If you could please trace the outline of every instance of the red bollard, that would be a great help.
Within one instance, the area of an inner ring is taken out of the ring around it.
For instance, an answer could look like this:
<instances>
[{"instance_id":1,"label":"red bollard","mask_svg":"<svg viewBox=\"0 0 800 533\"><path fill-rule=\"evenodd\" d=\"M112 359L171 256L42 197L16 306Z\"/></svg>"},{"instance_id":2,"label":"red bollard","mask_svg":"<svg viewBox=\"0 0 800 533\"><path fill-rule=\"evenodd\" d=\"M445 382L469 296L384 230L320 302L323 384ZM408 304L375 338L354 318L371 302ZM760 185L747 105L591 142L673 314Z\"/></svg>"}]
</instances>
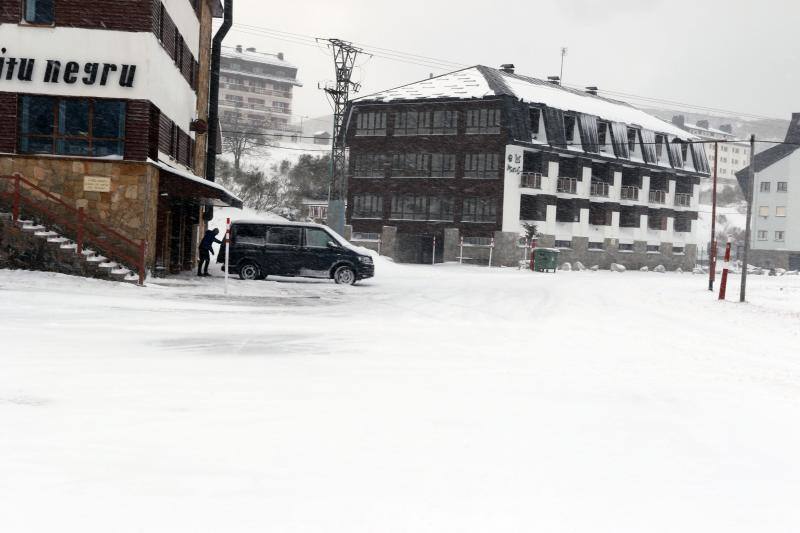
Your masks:
<instances>
[{"instance_id":1,"label":"red bollard","mask_svg":"<svg viewBox=\"0 0 800 533\"><path fill-rule=\"evenodd\" d=\"M530 261L530 267L531 271L535 271L535 256L534 251L536 247L536 243L537 245L536 239L532 239L531 242L531 249L530 254L531 252Z\"/></svg>"},{"instance_id":2,"label":"red bollard","mask_svg":"<svg viewBox=\"0 0 800 533\"><path fill-rule=\"evenodd\" d=\"M729 267L730 263L731 245L731 241L729 236L726 245L725 255L724 257L723 268L720 286L719 296L718 300L725 300L726 288ZM743 267L746 268L746 265Z\"/></svg>"}]
</instances>

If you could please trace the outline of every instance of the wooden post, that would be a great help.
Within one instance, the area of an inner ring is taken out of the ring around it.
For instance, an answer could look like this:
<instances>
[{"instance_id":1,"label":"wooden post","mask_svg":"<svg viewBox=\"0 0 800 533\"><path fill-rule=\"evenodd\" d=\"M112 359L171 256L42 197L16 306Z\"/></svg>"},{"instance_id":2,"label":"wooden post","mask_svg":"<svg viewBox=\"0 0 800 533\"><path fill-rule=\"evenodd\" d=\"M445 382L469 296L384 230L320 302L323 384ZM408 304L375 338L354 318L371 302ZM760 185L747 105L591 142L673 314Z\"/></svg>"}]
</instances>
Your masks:
<instances>
[{"instance_id":1,"label":"wooden post","mask_svg":"<svg viewBox=\"0 0 800 533\"><path fill-rule=\"evenodd\" d=\"M146 270L146 241L142 240L139 245L140 251L139 277L138 286L143 286L144 285Z\"/></svg>"},{"instance_id":2,"label":"wooden post","mask_svg":"<svg viewBox=\"0 0 800 533\"><path fill-rule=\"evenodd\" d=\"M14 174L14 187L13 204L12 211L15 225L19 219L20 215L20 174Z\"/></svg>"},{"instance_id":3,"label":"wooden post","mask_svg":"<svg viewBox=\"0 0 800 533\"><path fill-rule=\"evenodd\" d=\"M81 255L83 250L83 236L84 214L84 208L79 206L78 211L77 236L77 246L76 250L77 254Z\"/></svg>"}]
</instances>

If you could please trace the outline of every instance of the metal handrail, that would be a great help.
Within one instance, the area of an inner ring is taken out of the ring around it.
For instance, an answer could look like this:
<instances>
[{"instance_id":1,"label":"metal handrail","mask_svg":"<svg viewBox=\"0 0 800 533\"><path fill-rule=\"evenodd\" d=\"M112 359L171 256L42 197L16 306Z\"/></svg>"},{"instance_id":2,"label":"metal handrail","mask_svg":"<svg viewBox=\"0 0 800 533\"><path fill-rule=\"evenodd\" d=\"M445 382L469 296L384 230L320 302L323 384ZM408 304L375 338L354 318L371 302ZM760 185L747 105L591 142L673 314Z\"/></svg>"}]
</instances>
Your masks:
<instances>
[{"instance_id":1,"label":"metal handrail","mask_svg":"<svg viewBox=\"0 0 800 533\"><path fill-rule=\"evenodd\" d=\"M687 193L675 193L675 205L678 206L690 207L692 195Z\"/></svg>"},{"instance_id":2,"label":"metal handrail","mask_svg":"<svg viewBox=\"0 0 800 533\"><path fill-rule=\"evenodd\" d=\"M18 174L12 175L0 175L0 179L8 180L13 182L13 191L9 193L0 191L0 197L11 198L13 218L15 222L20 219L20 214L23 204L40 213L54 223L63 225L76 233L76 253L81 254L84 248L84 242L88 240L103 252L135 265L139 275L139 285L144 284L146 260L146 240L135 241L127 237L93 217L85 213L83 208L76 208L68 204L61 199ZM73 218L62 215L47 207L46 202L23 194L23 185L48 199L67 211ZM138 257L121 249L113 243L103 239L104 234L121 241L137 249Z\"/></svg>"},{"instance_id":3,"label":"metal handrail","mask_svg":"<svg viewBox=\"0 0 800 533\"><path fill-rule=\"evenodd\" d=\"M590 196L605 197L609 197L609 184L598 180L593 180L590 185Z\"/></svg>"},{"instance_id":4,"label":"metal handrail","mask_svg":"<svg viewBox=\"0 0 800 533\"><path fill-rule=\"evenodd\" d=\"M577 190L577 178L568 178L560 177L557 181L557 192L563 193L576 194Z\"/></svg>"},{"instance_id":5,"label":"metal handrail","mask_svg":"<svg viewBox=\"0 0 800 533\"><path fill-rule=\"evenodd\" d=\"M655 203L662 204L666 203L666 191L660 190L651 190L649 193L649 203Z\"/></svg>"},{"instance_id":6,"label":"metal handrail","mask_svg":"<svg viewBox=\"0 0 800 533\"><path fill-rule=\"evenodd\" d=\"M639 193L640 188L633 186L621 186L621 200L634 200L638 201Z\"/></svg>"},{"instance_id":7,"label":"metal handrail","mask_svg":"<svg viewBox=\"0 0 800 533\"><path fill-rule=\"evenodd\" d=\"M542 185L541 186L542 177L541 173L535 172L522 172L520 180L520 186L524 188L541 189Z\"/></svg>"}]
</instances>

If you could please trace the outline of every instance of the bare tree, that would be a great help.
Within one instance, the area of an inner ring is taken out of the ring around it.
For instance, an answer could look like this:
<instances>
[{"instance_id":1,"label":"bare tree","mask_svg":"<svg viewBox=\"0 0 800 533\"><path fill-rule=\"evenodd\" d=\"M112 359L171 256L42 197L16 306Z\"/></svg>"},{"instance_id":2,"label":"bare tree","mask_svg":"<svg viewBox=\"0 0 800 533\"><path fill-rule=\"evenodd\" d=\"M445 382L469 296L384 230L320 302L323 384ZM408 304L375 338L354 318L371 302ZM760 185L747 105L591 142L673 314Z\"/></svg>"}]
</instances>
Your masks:
<instances>
[{"instance_id":1,"label":"bare tree","mask_svg":"<svg viewBox=\"0 0 800 533\"><path fill-rule=\"evenodd\" d=\"M265 120L262 124L254 122L245 118L240 108L234 112L224 114L222 121L222 143L223 151L233 155L233 167L236 174L240 173L243 159L265 147L269 146L265 136L261 134L268 125Z\"/></svg>"}]
</instances>

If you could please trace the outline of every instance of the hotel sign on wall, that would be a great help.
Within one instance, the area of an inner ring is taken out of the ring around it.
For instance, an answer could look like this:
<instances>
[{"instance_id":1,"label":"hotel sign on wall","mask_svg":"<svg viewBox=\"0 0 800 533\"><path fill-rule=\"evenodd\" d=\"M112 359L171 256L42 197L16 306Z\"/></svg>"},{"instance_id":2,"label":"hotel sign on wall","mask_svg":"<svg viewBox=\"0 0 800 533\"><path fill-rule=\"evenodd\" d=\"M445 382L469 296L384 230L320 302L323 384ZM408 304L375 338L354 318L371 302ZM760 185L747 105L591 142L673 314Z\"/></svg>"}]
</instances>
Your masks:
<instances>
[{"instance_id":1,"label":"hotel sign on wall","mask_svg":"<svg viewBox=\"0 0 800 533\"><path fill-rule=\"evenodd\" d=\"M61 59L42 59L7 56L7 48L0 48L0 88L4 81L12 81L30 82L39 81L50 84L58 84L96 86L103 86L117 84L122 87L133 87L136 69L136 65L85 61L81 62Z\"/></svg>"},{"instance_id":2,"label":"hotel sign on wall","mask_svg":"<svg viewBox=\"0 0 800 533\"><path fill-rule=\"evenodd\" d=\"M87 192L110 192L111 188L111 179L107 177L84 176L84 185L83 189Z\"/></svg>"}]
</instances>

